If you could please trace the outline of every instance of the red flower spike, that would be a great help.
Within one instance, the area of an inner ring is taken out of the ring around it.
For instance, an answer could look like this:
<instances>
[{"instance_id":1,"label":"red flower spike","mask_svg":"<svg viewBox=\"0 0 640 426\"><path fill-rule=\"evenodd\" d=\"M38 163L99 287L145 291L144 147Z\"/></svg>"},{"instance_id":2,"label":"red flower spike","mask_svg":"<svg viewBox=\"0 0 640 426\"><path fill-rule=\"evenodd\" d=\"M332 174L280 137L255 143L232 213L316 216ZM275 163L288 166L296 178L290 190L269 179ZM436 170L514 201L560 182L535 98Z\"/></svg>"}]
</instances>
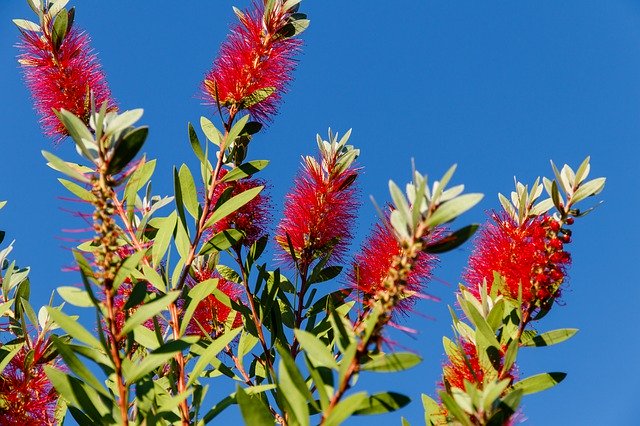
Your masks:
<instances>
[{"instance_id":1,"label":"red flower spike","mask_svg":"<svg viewBox=\"0 0 640 426\"><path fill-rule=\"evenodd\" d=\"M203 93L208 104L221 106L228 109L232 108L236 111L247 109L255 119L262 122L269 121L270 117L275 114L282 95L291 79L296 65L294 57L301 47L301 40L283 37L277 33L288 23L290 12L283 10L280 4L276 5L269 15L265 17L264 5L254 3L252 10L239 14L240 22L233 27L213 64L213 68L207 74L203 83Z\"/></svg>"},{"instance_id":2,"label":"red flower spike","mask_svg":"<svg viewBox=\"0 0 640 426\"><path fill-rule=\"evenodd\" d=\"M46 376L42 363L42 358L47 347L46 343L38 340L33 349L33 361L27 366L27 355L30 351L28 347L24 346L7 365L0 376L0 426L18 426L31 425L46 426L55 424L55 412L58 396L53 386Z\"/></svg>"},{"instance_id":3,"label":"red flower spike","mask_svg":"<svg viewBox=\"0 0 640 426\"><path fill-rule=\"evenodd\" d=\"M485 279L490 290L493 280L494 271L499 273L505 281L505 288L499 290L512 298L518 298L519 284L522 283L522 298L525 303L534 304L560 296L559 287L566 275L566 269L570 262L570 255L563 248L563 243L558 237L556 220L548 216L541 216L526 220L523 224L519 225L507 214L493 214L493 223L487 224L476 239L475 246L463 278L469 285L472 292L477 294Z\"/></svg>"},{"instance_id":4,"label":"red flower spike","mask_svg":"<svg viewBox=\"0 0 640 426\"><path fill-rule=\"evenodd\" d=\"M221 326L225 324L231 315L235 315L232 326L234 328L239 327L242 323L242 318L239 312L234 311L211 294L201 301L198 305L189 324L187 326L186 333L190 335L197 335L202 336L205 334L214 338L219 332ZM214 278L218 279L217 289L221 291L231 299L238 301L243 291L241 286L222 277L215 271L206 268L195 272L195 278L188 283L191 287L208 279Z\"/></svg>"},{"instance_id":5,"label":"red flower spike","mask_svg":"<svg viewBox=\"0 0 640 426\"><path fill-rule=\"evenodd\" d=\"M21 42L18 46L22 52L19 57L26 83L29 88L45 134L51 137L57 137L58 141L68 135L64 126L58 119L53 111L63 109L68 110L88 124L91 109L89 93L93 93L96 105L100 107L106 100L109 110L115 110L116 106L102 70L96 56L91 49L88 35L72 28L66 36L59 48L55 49L50 35L52 30L45 31L45 36L36 32L22 31Z\"/></svg>"},{"instance_id":6,"label":"red flower spike","mask_svg":"<svg viewBox=\"0 0 640 426\"><path fill-rule=\"evenodd\" d=\"M270 215L271 205L269 196L262 192L239 209L216 222L212 226L206 230L206 236L210 238L217 233L231 229L235 229L244 233L244 237L242 243L245 247L249 247L268 232L266 229L270 219ZM218 183L214 191L211 203L215 205L224 192L231 187L231 197L253 188L266 185L265 181L258 179L249 179L245 178L232 182L226 182ZM221 169L219 175L220 179L226 175L227 170Z\"/></svg>"},{"instance_id":7,"label":"red flower spike","mask_svg":"<svg viewBox=\"0 0 640 426\"><path fill-rule=\"evenodd\" d=\"M353 223L356 217L356 210L359 204L356 198L357 190L353 184L359 172L350 164L346 168L342 162L342 154L350 150L343 151L333 144L331 149L325 151L320 163L312 157L305 157L302 170L295 179L293 188L286 197L283 216L276 233L276 239L282 252L282 258L291 265L297 263L299 270L305 270L315 259L330 255L330 261L338 260L343 256L352 237ZM296 255L296 263L291 260L290 243Z\"/></svg>"},{"instance_id":8,"label":"red flower spike","mask_svg":"<svg viewBox=\"0 0 640 426\"><path fill-rule=\"evenodd\" d=\"M362 295L364 305L375 299L376 295L385 292L384 281L388 274L395 257L400 255L402 250L392 230L378 223L374 227L372 232L355 258L354 265L349 277L350 285ZM437 260L437 256L421 252L414 262L406 283L406 291L410 293L420 293L423 289L423 283L431 278L433 269ZM398 311L406 314L414 302L415 297L408 297L401 300L396 307Z\"/></svg>"}]
</instances>

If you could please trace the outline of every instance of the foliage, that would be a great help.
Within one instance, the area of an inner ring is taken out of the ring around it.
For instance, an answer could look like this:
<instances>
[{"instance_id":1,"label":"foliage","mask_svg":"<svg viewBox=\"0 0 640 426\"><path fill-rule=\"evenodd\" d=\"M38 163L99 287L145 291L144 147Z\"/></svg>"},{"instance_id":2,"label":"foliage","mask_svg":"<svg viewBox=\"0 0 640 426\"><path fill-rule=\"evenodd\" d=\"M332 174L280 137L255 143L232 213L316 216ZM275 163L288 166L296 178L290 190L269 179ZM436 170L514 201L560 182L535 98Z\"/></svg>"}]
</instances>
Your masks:
<instances>
[{"instance_id":1,"label":"foliage","mask_svg":"<svg viewBox=\"0 0 640 426\"><path fill-rule=\"evenodd\" d=\"M422 361L417 354L389 350L383 345L399 312L408 312L429 278L438 255L463 245L479 227L471 224L450 232L451 223L479 202L483 194L464 193L464 185L451 185L455 165L436 181L414 169L404 190L389 181L390 202L380 212L380 221L350 266L346 264L347 247L357 223L358 149L348 144L351 132L317 137L318 157L307 156L285 204L285 210L274 237L268 235L265 224L272 213L265 181L255 176L268 165L268 160L251 159L251 142L273 116L295 68L295 56L301 47L299 36L309 24L297 0L271 0L255 3L250 11L235 10L238 20L202 85L203 95L218 117L200 117L199 130L189 122L186 136L198 165L173 167L174 190L170 196L153 194L151 184L157 163L141 154L149 129L140 125L143 109L119 111L86 37L75 29L75 8L67 9L68 0L27 0L38 19L14 20L22 36L20 60L47 135L74 142L78 157L70 161L42 151L49 166L60 173L62 186L92 209L93 235L73 250L83 287L60 286L50 305L35 312L29 304L28 270L6 260L12 245L0 252L2 295L0 310L7 339L0 347L0 413L31 424L61 424L67 415L80 424L206 424L236 404L246 424L337 425L354 415L370 415L394 411L412 402L410 397L391 390L372 394L357 387L359 374L392 373L409 369ZM507 424L516 418L521 396L551 387L563 379L565 373L545 373L517 381L514 365L520 347L554 345L576 334L573 328L537 334L526 327L546 315L558 296L570 258L563 245L570 242L572 220L585 214L575 204L603 190L604 178L587 181L589 158L576 170L553 167L555 178L528 187L518 183L510 198L499 196L505 212L481 232L457 299L465 321L452 310L456 338L443 340L447 355L439 402L423 395L426 423ZM236 386L233 392L213 404L207 392L217 380L231 380ZM278 247L280 267L271 267L263 255L270 241ZM329 292L327 283L343 274L349 281L347 288ZM80 317L68 314L67 304L79 308ZM516 256L516 268L500 255ZM40 390L36 398L28 393L29 387ZM501 248L496 254L485 247L492 245ZM544 187L550 198L539 201Z\"/></svg>"}]
</instances>

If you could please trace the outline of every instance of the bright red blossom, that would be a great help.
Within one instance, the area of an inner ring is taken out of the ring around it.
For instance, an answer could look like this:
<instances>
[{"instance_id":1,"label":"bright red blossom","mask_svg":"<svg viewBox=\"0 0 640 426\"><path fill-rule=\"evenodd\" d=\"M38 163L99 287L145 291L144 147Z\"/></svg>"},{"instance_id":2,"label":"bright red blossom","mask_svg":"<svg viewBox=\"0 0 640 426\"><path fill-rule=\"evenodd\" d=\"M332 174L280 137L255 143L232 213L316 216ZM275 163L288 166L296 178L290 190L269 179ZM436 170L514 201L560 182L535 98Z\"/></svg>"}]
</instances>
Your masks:
<instances>
[{"instance_id":1,"label":"bright red blossom","mask_svg":"<svg viewBox=\"0 0 640 426\"><path fill-rule=\"evenodd\" d=\"M281 36L279 33L288 22L290 12L282 10L281 2L276 2L272 12L265 17L263 4L254 4L253 10L240 15L240 22L233 27L225 42L222 44L219 56L214 62L212 70L207 74L203 83L203 91L208 102L214 105L219 102L221 106L238 110L247 108L255 119L263 122L276 112L277 106L281 99L281 95L292 78L292 73L296 65L294 58L301 45L301 40Z\"/></svg>"},{"instance_id":2,"label":"bright red blossom","mask_svg":"<svg viewBox=\"0 0 640 426\"><path fill-rule=\"evenodd\" d=\"M234 316L232 327L237 327L242 325L242 318L239 312L236 312L216 298L215 294L210 294L198 304L191 320L187 327L186 332L190 335L201 335L205 334L214 338L232 314ZM195 272L194 280L190 280L189 285L193 286L201 282L214 278L218 279L217 289L221 291L232 300L238 301L243 291L242 287L235 283L222 277L215 271L206 268Z\"/></svg>"},{"instance_id":3,"label":"bright red blossom","mask_svg":"<svg viewBox=\"0 0 640 426\"><path fill-rule=\"evenodd\" d=\"M500 274L505 282L505 288L499 290L513 298L518 297L520 283L522 283L522 300L529 303L549 300L560 295L559 287L566 275L566 269L570 262L570 254L564 250L563 235L559 235L560 224L550 216L541 216L529 219L519 226L510 216L493 214L493 222L486 225L475 241L475 247L464 275L464 280L470 285L470 290L477 294L485 279L490 290L494 277L494 271Z\"/></svg>"},{"instance_id":4,"label":"bright red blossom","mask_svg":"<svg viewBox=\"0 0 640 426\"><path fill-rule=\"evenodd\" d=\"M374 227L370 235L355 258L354 267L349 276L351 286L361 294L365 305L370 301L375 299L376 295L385 292L384 282L396 257L401 255L402 249L391 229L378 223ZM436 256L422 252L414 260L406 284L405 291L411 293L420 293L423 289L423 283L431 278L433 269L437 260ZM411 308L415 298L409 297L400 300L395 309L405 313Z\"/></svg>"},{"instance_id":5,"label":"bright red blossom","mask_svg":"<svg viewBox=\"0 0 640 426\"><path fill-rule=\"evenodd\" d=\"M90 100L89 93L92 91L97 107L106 101L110 110L115 109L116 105L111 95L105 76L95 55L89 45L89 36L72 28L66 36L60 47L56 50L50 36L50 31L45 31L45 35L28 31L22 31L22 39L19 47L23 53L19 57L19 61L22 66L27 85L31 91L37 112L40 116L43 129L47 136L56 136L60 139L67 135L67 131L52 110L66 109L88 123L90 109Z\"/></svg>"},{"instance_id":6,"label":"bright red blossom","mask_svg":"<svg viewBox=\"0 0 640 426\"><path fill-rule=\"evenodd\" d=\"M230 229L235 229L244 233L244 237L241 243L248 248L261 237L265 235L270 216L270 210L271 206L269 196L262 192L239 209L216 222L206 231L209 237L213 236L217 233ZM247 190L266 185L265 181L258 179L249 179L245 178L232 182L226 182L218 183L214 191L211 202L214 206L227 189L232 187L230 196L235 196ZM226 176L227 170L221 169L219 178Z\"/></svg>"},{"instance_id":7,"label":"bright red blossom","mask_svg":"<svg viewBox=\"0 0 640 426\"><path fill-rule=\"evenodd\" d=\"M337 170L338 153L334 152L330 158L322 160L322 166L314 159L307 156L303 164L303 168L294 181L294 187L286 197L283 216L277 230L276 239L283 253L283 258L291 263L289 240L297 256L299 267L307 268L313 260L330 254L332 260L338 260L345 252L352 237L352 229L358 203L356 197L356 189L353 183L357 176L357 170L350 167L345 170Z\"/></svg>"},{"instance_id":8,"label":"bright red blossom","mask_svg":"<svg viewBox=\"0 0 640 426\"><path fill-rule=\"evenodd\" d=\"M28 347L23 347L9 363L3 371L0 377L0 426L24 426L28 425L41 426L55 425L55 410L58 397L56 391L44 372L43 359L47 345L40 341L35 344L33 351L34 356L31 364L27 365L27 355L29 351Z\"/></svg>"}]
</instances>

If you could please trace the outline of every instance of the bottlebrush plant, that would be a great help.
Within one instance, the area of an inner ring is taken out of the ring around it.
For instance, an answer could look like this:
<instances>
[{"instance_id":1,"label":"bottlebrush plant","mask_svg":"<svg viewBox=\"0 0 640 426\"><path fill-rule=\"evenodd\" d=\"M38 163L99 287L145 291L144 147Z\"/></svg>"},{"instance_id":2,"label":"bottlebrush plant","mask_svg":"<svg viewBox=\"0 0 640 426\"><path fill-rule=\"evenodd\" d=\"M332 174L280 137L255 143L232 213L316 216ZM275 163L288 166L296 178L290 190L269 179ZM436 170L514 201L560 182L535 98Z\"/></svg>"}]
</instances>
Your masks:
<instances>
[{"instance_id":1,"label":"bottlebrush plant","mask_svg":"<svg viewBox=\"0 0 640 426\"><path fill-rule=\"evenodd\" d=\"M251 158L251 142L274 117L293 74L302 45L299 36L310 25L297 0L255 1L247 11L234 9L238 18L201 86L201 98L211 107L212 117L200 117L199 130L189 122L187 138L198 164L197 171L184 164L173 168L173 195L156 195L150 189L157 162L140 155L148 134L141 109L120 111L86 34L77 28L75 9L67 9L68 0L27 0L37 18L13 20L20 30L20 63L44 131L55 143L73 143L79 156L66 160L44 151L49 166L61 174L60 184L87 207L93 232L72 251L82 286L59 286L49 305L36 311L29 305L29 269L8 260L12 245L0 252L2 343L0 347L0 425L51 425L74 421L80 424L165 424L200 425L213 422L222 411L236 407L247 425L337 425L356 415L370 415L394 411L410 403L411 398L391 390L370 394L356 382L361 374L405 371L422 361L417 354L392 350L384 343L417 298L424 297L425 286L442 254L465 243L479 227L471 224L452 232L452 222L483 199L481 194L464 193L464 185L450 185L456 166L434 181L414 169L405 190L390 181L390 202L380 209L380 220L360 250L350 259L348 247L358 223L359 149L349 144L351 132L317 137L318 152L303 158L302 168L291 184L274 236L268 232L273 205L264 188L274 184L256 176L269 162ZM552 372L520 380L514 365L520 347L549 345L568 339L576 330L564 329L538 334L529 327L549 311L560 294L570 259L565 247L571 240L570 224L585 213L574 205L604 189L604 177L587 181L589 158L577 170L553 168L555 177L529 187L519 184L510 199L499 196L504 211L492 214L490 222L480 231L457 298L462 318L451 309L456 337L445 340L446 360L437 401L423 395L427 424L512 424L518 420L521 396L553 386L565 376ZM235 384L235 391L216 402L208 390L224 380ZM269 245L275 248L274 267L264 253ZM341 284L335 292L326 290L331 279ZM68 314L67 304L78 308L79 316Z\"/></svg>"}]
</instances>

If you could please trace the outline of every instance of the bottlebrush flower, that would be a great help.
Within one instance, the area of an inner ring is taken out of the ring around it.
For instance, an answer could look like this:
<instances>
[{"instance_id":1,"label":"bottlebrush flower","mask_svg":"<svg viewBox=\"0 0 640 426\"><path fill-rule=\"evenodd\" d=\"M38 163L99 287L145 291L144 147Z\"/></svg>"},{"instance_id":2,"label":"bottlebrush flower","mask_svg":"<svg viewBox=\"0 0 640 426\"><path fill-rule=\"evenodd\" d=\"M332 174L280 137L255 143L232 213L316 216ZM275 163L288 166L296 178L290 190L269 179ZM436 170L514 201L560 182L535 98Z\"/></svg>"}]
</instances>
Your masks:
<instances>
[{"instance_id":1,"label":"bottlebrush flower","mask_svg":"<svg viewBox=\"0 0 640 426\"><path fill-rule=\"evenodd\" d=\"M301 40L283 36L279 33L287 24L292 13L283 9L281 1L276 1L272 11L265 16L264 5L255 3L252 10L245 13L239 13L240 22L233 27L225 42L222 44L218 58L213 62L213 67L207 74L203 83L203 90L206 101L212 105L219 104L225 108L236 112L247 108L255 119L262 122L268 121L270 116L275 114L282 95L291 79L296 65L294 57L301 47Z\"/></svg>"},{"instance_id":2,"label":"bottlebrush flower","mask_svg":"<svg viewBox=\"0 0 640 426\"><path fill-rule=\"evenodd\" d=\"M209 238L217 233L230 229L235 229L244 233L244 237L241 243L248 248L261 237L265 235L270 216L271 203L269 196L262 191L260 194L239 209L216 222L212 226L206 230L206 234ZM261 186L265 186L265 181L261 179L249 179L245 178L232 182L226 182L218 183L214 191L211 202L214 206L227 189L232 187L230 196L235 196L247 190ZM227 170L221 169L219 178L226 176Z\"/></svg>"},{"instance_id":3,"label":"bottlebrush flower","mask_svg":"<svg viewBox=\"0 0 640 426\"><path fill-rule=\"evenodd\" d=\"M385 281L392 271L394 261L402 254L402 249L393 231L388 227L378 223L374 227L370 235L355 258L353 269L349 275L350 285L362 295L364 306L378 299L388 290L385 285ZM431 278L433 269L437 260L436 256L422 252L414 259L410 272L407 277L404 290L408 296L421 293L423 289L423 283ZM394 308L400 312L407 313L414 301L414 297L403 297Z\"/></svg>"},{"instance_id":4,"label":"bottlebrush flower","mask_svg":"<svg viewBox=\"0 0 640 426\"><path fill-rule=\"evenodd\" d=\"M210 294L198 304L191 320L186 329L187 334L192 335L204 335L214 337L220 332L221 328L227 321L231 315L234 315L232 327L239 327L242 323L242 318L239 312L236 312L216 298L215 294ZM218 279L217 289L221 291L231 299L238 301L243 291L239 285L222 277L218 272L206 267L195 271L195 278L189 281L189 285L193 286L208 279L214 278Z\"/></svg>"},{"instance_id":5,"label":"bottlebrush flower","mask_svg":"<svg viewBox=\"0 0 640 426\"><path fill-rule=\"evenodd\" d=\"M297 263L299 270L305 270L315 259L330 255L331 260L339 260L345 252L352 237L353 222L356 216L356 210L359 204L356 198L356 189L353 184L359 172L352 166L355 157L347 154L354 151L349 147L342 147L334 141L332 144L326 143L329 148L322 153L321 163L312 157L305 157L302 170L295 179L294 187L286 197L283 216L276 233L276 239L283 253L282 258L290 263ZM296 262L291 259L289 241L296 256Z\"/></svg>"},{"instance_id":6,"label":"bottlebrush flower","mask_svg":"<svg viewBox=\"0 0 640 426\"><path fill-rule=\"evenodd\" d=\"M90 93L92 93L98 108L106 100L109 111L116 108L103 72L95 54L91 51L89 36L72 27L57 50L52 40L52 24L48 23L42 34L25 30L21 31L21 41L18 46L22 52L19 57L26 83L29 88L45 134L51 137L57 137L59 141L68 134L65 128L55 115L53 110L65 109L87 122L90 114Z\"/></svg>"},{"instance_id":7,"label":"bottlebrush flower","mask_svg":"<svg viewBox=\"0 0 640 426\"><path fill-rule=\"evenodd\" d=\"M489 291L493 282L494 271L499 273L504 279L505 285L500 292L514 298L518 297L520 282L522 286L522 300L530 304L539 301L548 301L560 295L560 286L566 276L566 269L570 263L570 254L564 250L563 240L568 241L568 237L559 234L561 226L559 222L549 216L540 216L529 219L520 225L512 218L506 214L494 214L491 222L487 224L476 239L475 248L471 256L463 278L476 293L486 279Z\"/></svg>"},{"instance_id":8,"label":"bottlebrush flower","mask_svg":"<svg viewBox=\"0 0 640 426\"><path fill-rule=\"evenodd\" d=\"M0 376L0 425L12 426L35 425L55 425L55 410L58 397L57 393L45 374L43 366L43 358L47 346L44 341L34 344L33 353L33 360L29 362L26 357L30 351L27 346L23 347L14 357L5 368Z\"/></svg>"}]
</instances>

